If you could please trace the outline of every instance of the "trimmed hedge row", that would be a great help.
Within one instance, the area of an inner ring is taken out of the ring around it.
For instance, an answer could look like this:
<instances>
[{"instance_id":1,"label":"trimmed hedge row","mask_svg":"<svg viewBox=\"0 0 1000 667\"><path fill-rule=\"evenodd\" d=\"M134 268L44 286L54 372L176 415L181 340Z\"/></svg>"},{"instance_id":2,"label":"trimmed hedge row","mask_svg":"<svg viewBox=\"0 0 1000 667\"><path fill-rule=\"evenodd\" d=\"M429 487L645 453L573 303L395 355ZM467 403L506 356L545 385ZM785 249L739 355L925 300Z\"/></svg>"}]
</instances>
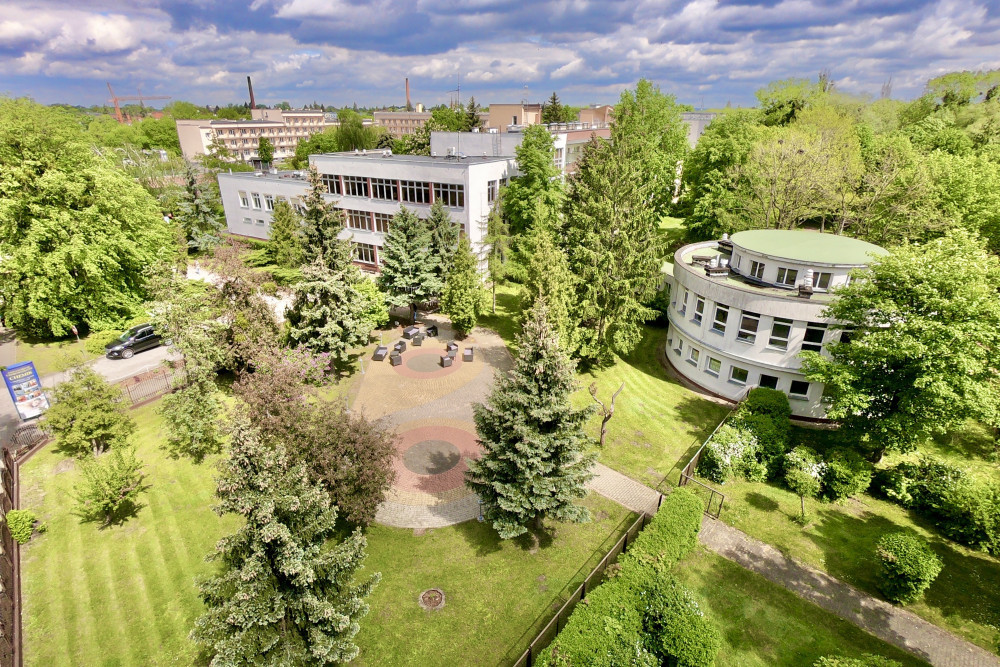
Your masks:
<instances>
[{"instance_id":1,"label":"trimmed hedge row","mask_svg":"<svg viewBox=\"0 0 1000 667\"><path fill-rule=\"evenodd\" d=\"M815 663L813 667L902 667L901 663L897 661L877 655L869 654L865 654L859 658L848 658L840 656L826 656L822 657Z\"/></svg>"},{"instance_id":2,"label":"trimmed hedge row","mask_svg":"<svg viewBox=\"0 0 1000 667\"><path fill-rule=\"evenodd\" d=\"M549 647L539 655L536 665L591 665L596 666L629 665L648 666L670 664L688 667L707 667L713 664L721 642L718 632L705 618L692 595L667 572L695 547L703 513L702 501L688 489L678 489L665 498L658 512L626 553L621 556L619 573L588 594L575 608L566 625Z\"/></svg>"}]
</instances>

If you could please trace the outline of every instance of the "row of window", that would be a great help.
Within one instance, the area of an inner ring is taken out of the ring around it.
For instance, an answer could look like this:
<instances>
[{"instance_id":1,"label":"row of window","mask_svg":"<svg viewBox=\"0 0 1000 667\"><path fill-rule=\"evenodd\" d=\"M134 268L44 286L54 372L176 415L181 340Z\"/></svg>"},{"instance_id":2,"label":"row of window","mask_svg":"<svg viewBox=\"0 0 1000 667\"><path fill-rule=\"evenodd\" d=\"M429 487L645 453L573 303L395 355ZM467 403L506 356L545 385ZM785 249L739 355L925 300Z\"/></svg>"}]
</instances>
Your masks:
<instances>
[{"instance_id":1,"label":"row of window","mask_svg":"<svg viewBox=\"0 0 1000 667\"><path fill-rule=\"evenodd\" d=\"M763 335L760 329L761 314L749 311L736 311L737 315L732 319L736 329L736 340L753 345L756 341L759 333ZM767 338L767 347L783 350L787 350L793 323L792 319L774 317ZM683 291L676 307L680 315L686 315L689 298L693 298L694 302L692 320L700 326L704 320L706 303L705 298L682 287ZM808 321L801 350L821 352L828 324ZM730 324L730 306L722 304L716 304L710 330L724 336ZM845 340L842 334L841 341Z\"/></svg>"},{"instance_id":2,"label":"row of window","mask_svg":"<svg viewBox=\"0 0 1000 667\"><path fill-rule=\"evenodd\" d=\"M249 193L240 190L239 195L241 208L257 210L273 211L276 200L275 196L271 194ZM301 213L305 212L305 205L297 198L290 199L286 197L278 197L287 202L295 209Z\"/></svg>"},{"instance_id":3,"label":"row of window","mask_svg":"<svg viewBox=\"0 0 1000 667\"><path fill-rule=\"evenodd\" d=\"M796 287L799 270L778 266L776 278L776 284L788 287ZM829 289L832 274L828 272L813 272L813 288L818 291L825 291ZM766 265L756 260L751 260L749 268L746 275L756 280L763 282L764 271ZM742 260L742 255L736 254L732 261L732 267L739 270Z\"/></svg>"},{"instance_id":4,"label":"row of window","mask_svg":"<svg viewBox=\"0 0 1000 667\"><path fill-rule=\"evenodd\" d=\"M702 355L700 348L689 346L687 352L686 361L697 368L701 368L702 357L705 357L704 372L714 377L722 377L723 369L723 361L708 354ZM791 398L806 400L811 383L802 380L792 380L787 391ZM728 380L739 385L745 385L749 382L750 370L731 364L728 369ZM757 386L778 389L779 377L760 373L757 382ZM670 342L675 353L679 356L684 356L684 341L678 336L676 343Z\"/></svg>"},{"instance_id":5,"label":"row of window","mask_svg":"<svg viewBox=\"0 0 1000 667\"><path fill-rule=\"evenodd\" d=\"M270 227L270 224L263 219L256 219L256 221L253 220L249 217L243 217L243 224L248 225L254 224L256 222L256 226L265 226Z\"/></svg>"},{"instance_id":6,"label":"row of window","mask_svg":"<svg viewBox=\"0 0 1000 667\"><path fill-rule=\"evenodd\" d=\"M406 203L423 204L432 204L431 190L435 201L440 201L446 206L454 208L464 208L465 200L464 184L430 183L426 182L351 176L340 176L332 174L321 174L321 179L329 194L369 198L386 201L398 201Z\"/></svg>"},{"instance_id":7,"label":"row of window","mask_svg":"<svg viewBox=\"0 0 1000 667\"><path fill-rule=\"evenodd\" d=\"M357 261L369 264L376 264L377 253L374 245L362 243L354 243L354 256Z\"/></svg>"},{"instance_id":8,"label":"row of window","mask_svg":"<svg viewBox=\"0 0 1000 667\"><path fill-rule=\"evenodd\" d=\"M391 214L353 210L346 210L347 226L350 229L365 231L372 231L384 234L388 232L389 225L393 217Z\"/></svg>"}]
</instances>

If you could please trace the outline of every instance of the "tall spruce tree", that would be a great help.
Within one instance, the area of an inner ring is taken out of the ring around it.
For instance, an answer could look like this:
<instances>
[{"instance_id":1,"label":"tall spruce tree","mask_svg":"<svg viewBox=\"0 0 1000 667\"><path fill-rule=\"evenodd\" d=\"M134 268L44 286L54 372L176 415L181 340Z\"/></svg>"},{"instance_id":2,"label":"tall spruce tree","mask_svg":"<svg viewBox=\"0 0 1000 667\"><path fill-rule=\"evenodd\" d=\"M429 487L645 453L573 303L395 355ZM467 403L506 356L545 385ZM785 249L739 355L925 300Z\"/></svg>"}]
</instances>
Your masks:
<instances>
[{"instance_id":1,"label":"tall spruce tree","mask_svg":"<svg viewBox=\"0 0 1000 667\"><path fill-rule=\"evenodd\" d=\"M577 278L570 269L567 254L557 244L553 232L546 228L540 228L533 231L525 243L528 249L527 278L524 284L526 303L533 303L540 297L544 298L549 308L549 322L559 337L560 345L564 352L571 355L575 352L577 345L576 295L577 285Z\"/></svg>"},{"instance_id":2,"label":"tall spruce tree","mask_svg":"<svg viewBox=\"0 0 1000 667\"><path fill-rule=\"evenodd\" d=\"M442 282L435 271L435 263L431 257L431 235L426 221L420 218L411 210L402 206L391 222L382 251L383 262L378 281L379 286L386 296L386 301L390 306L411 308L411 318L415 319L417 305L441 294Z\"/></svg>"},{"instance_id":3,"label":"tall spruce tree","mask_svg":"<svg viewBox=\"0 0 1000 667\"><path fill-rule=\"evenodd\" d=\"M341 541L336 530L337 509L319 483L310 482L304 465L290 465L283 447L265 446L245 415L238 413L232 429L231 457L223 464L217 494L221 501L214 509L219 514L236 514L244 520L236 532L220 540L208 559L222 564L221 572L198 584L207 611L198 619L190 636L212 652L212 665L330 665L351 661L359 653L354 638L368 609L365 599L380 579L380 574L359 578L366 552L366 539L359 529Z\"/></svg>"},{"instance_id":4,"label":"tall spruce tree","mask_svg":"<svg viewBox=\"0 0 1000 667\"><path fill-rule=\"evenodd\" d=\"M350 360L349 352L354 348L367 344L372 330L387 319L373 320L372 313L385 313L384 297L376 290L366 290L360 287L368 280L356 266L349 265L335 272L318 259L302 268L303 280L295 286L293 303L287 313L287 333L291 344L305 347L315 353L330 353L339 367L343 368Z\"/></svg>"},{"instance_id":5,"label":"tall spruce tree","mask_svg":"<svg viewBox=\"0 0 1000 667\"><path fill-rule=\"evenodd\" d=\"M590 442L583 429L591 407L574 411L570 398L574 388L574 364L560 348L557 335L548 321L548 309L543 299L539 299L529 313L518 341L518 357L512 370L498 379L485 404L474 404L474 420L484 452L481 458L469 461L466 483L484 501L485 515L503 540L526 533L530 521L538 527L544 518L551 517L561 521L581 522L590 519L588 510L575 502L586 495L585 483L593 476L590 470L597 454L586 452Z\"/></svg>"},{"instance_id":6,"label":"tall spruce tree","mask_svg":"<svg viewBox=\"0 0 1000 667\"><path fill-rule=\"evenodd\" d=\"M556 93L554 91L548 101L543 105L542 112L542 123L556 123L563 122L564 118L564 114L563 107Z\"/></svg>"},{"instance_id":7,"label":"tall spruce tree","mask_svg":"<svg viewBox=\"0 0 1000 667\"><path fill-rule=\"evenodd\" d=\"M496 315L496 285L507 278L510 256L510 230L502 212L502 200L505 190L501 190L498 197L490 211L486 223L485 235L482 240L483 245L487 248L486 257L492 300L492 312Z\"/></svg>"},{"instance_id":8,"label":"tall spruce tree","mask_svg":"<svg viewBox=\"0 0 1000 667\"><path fill-rule=\"evenodd\" d=\"M317 170L313 166L309 171L310 188L304 202L305 208L303 232L305 241L303 256L303 263L311 263L317 258L324 258L324 262L333 269L346 261L350 261L351 250L349 242L338 238L345 226L344 213L325 200L323 195L328 191Z\"/></svg>"},{"instance_id":9,"label":"tall spruce tree","mask_svg":"<svg viewBox=\"0 0 1000 667\"><path fill-rule=\"evenodd\" d=\"M199 183L198 174L191 163L187 163L185 173L185 185L177 202L175 219L184 231L188 247L198 250L204 250L219 244L225 225L216 213L204 192L204 187Z\"/></svg>"},{"instance_id":10,"label":"tall spruce tree","mask_svg":"<svg viewBox=\"0 0 1000 667\"><path fill-rule=\"evenodd\" d=\"M469 101L467 105L462 125L462 130L468 132L483 127L483 121L479 114L480 107L476 102L474 97L470 97Z\"/></svg>"},{"instance_id":11,"label":"tall spruce tree","mask_svg":"<svg viewBox=\"0 0 1000 667\"><path fill-rule=\"evenodd\" d=\"M524 130L524 140L515 150L519 172L506 189L503 199L504 213L514 234L520 234L532 228L538 218L549 221L557 217L565 197L564 188L559 168L554 164L554 149L552 135L541 125L533 125Z\"/></svg>"},{"instance_id":12,"label":"tall spruce tree","mask_svg":"<svg viewBox=\"0 0 1000 667\"><path fill-rule=\"evenodd\" d=\"M443 312L448 315L455 329L464 335L473 329L484 309L484 293L477 260L473 253L468 237L462 236L448 273L441 304Z\"/></svg>"},{"instance_id":13,"label":"tall spruce tree","mask_svg":"<svg viewBox=\"0 0 1000 667\"><path fill-rule=\"evenodd\" d=\"M452 259L458 247L460 231L459 225L454 222L444 206L440 201L436 201L431 208L427 223L430 230L431 240L431 260L435 265L435 273L443 284L450 271Z\"/></svg>"},{"instance_id":14,"label":"tall spruce tree","mask_svg":"<svg viewBox=\"0 0 1000 667\"><path fill-rule=\"evenodd\" d=\"M662 238L657 231L656 211L651 205L655 183L646 178L644 157L645 141L625 136L613 144L596 139L585 147L578 172L572 180L566 215L563 240L570 259L570 267L578 279L577 313L580 319L578 355L589 363L603 364L610 361L613 352L627 353L637 345L642 335L641 324L655 315L646 305L655 292L664 250Z\"/></svg>"},{"instance_id":15,"label":"tall spruce tree","mask_svg":"<svg viewBox=\"0 0 1000 667\"><path fill-rule=\"evenodd\" d=\"M297 268L303 263L304 245L302 217L285 199L275 202L270 233L271 250L276 264L284 268Z\"/></svg>"}]
</instances>

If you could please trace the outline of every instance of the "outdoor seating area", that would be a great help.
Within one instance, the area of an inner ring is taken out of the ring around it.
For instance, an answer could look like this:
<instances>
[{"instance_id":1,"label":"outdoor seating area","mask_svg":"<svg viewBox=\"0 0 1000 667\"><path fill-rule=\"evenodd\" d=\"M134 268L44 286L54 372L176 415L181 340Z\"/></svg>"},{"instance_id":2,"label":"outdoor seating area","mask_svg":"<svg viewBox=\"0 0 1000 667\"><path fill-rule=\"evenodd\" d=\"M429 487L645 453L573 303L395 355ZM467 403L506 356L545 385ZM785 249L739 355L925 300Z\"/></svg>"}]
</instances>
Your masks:
<instances>
[{"instance_id":1,"label":"outdoor seating area","mask_svg":"<svg viewBox=\"0 0 1000 667\"><path fill-rule=\"evenodd\" d=\"M402 354L407 351L407 341L415 347L422 347L427 337L435 337L439 335L438 325L431 325L422 328L418 326L407 326L402 331L402 339L392 345L391 352L387 345L378 345L372 357L372 361L382 361L388 356L392 366L399 366L403 363ZM440 359L440 367L451 367L458 356L460 347L457 341L451 340L446 343L445 350ZM474 358L474 348L470 346L462 349L462 362L472 362Z\"/></svg>"},{"instance_id":2,"label":"outdoor seating area","mask_svg":"<svg viewBox=\"0 0 1000 667\"><path fill-rule=\"evenodd\" d=\"M411 341L414 346L422 346L424 338L424 334L417 334L412 337Z\"/></svg>"},{"instance_id":3,"label":"outdoor seating area","mask_svg":"<svg viewBox=\"0 0 1000 667\"><path fill-rule=\"evenodd\" d=\"M406 341L398 341L394 346L394 350L399 353L405 352L407 347Z\"/></svg>"}]
</instances>

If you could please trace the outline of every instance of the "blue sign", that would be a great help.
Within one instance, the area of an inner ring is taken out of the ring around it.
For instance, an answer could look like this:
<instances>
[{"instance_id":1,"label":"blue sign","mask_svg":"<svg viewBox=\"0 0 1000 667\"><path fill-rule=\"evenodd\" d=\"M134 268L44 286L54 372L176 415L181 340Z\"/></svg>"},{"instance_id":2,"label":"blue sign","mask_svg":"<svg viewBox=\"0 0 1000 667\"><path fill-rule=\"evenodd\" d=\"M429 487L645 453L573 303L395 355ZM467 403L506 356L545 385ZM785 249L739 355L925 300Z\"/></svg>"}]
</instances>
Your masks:
<instances>
[{"instance_id":1,"label":"blue sign","mask_svg":"<svg viewBox=\"0 0 1000 667\"><path fill-rule=\"evenodd\" d=\"M38 417L49 407L49 401L45 395L38 375L32 361L18 363L10 366L2 371L2 375L20 418L26 420Z\"/></svg>"}]
</instances>

